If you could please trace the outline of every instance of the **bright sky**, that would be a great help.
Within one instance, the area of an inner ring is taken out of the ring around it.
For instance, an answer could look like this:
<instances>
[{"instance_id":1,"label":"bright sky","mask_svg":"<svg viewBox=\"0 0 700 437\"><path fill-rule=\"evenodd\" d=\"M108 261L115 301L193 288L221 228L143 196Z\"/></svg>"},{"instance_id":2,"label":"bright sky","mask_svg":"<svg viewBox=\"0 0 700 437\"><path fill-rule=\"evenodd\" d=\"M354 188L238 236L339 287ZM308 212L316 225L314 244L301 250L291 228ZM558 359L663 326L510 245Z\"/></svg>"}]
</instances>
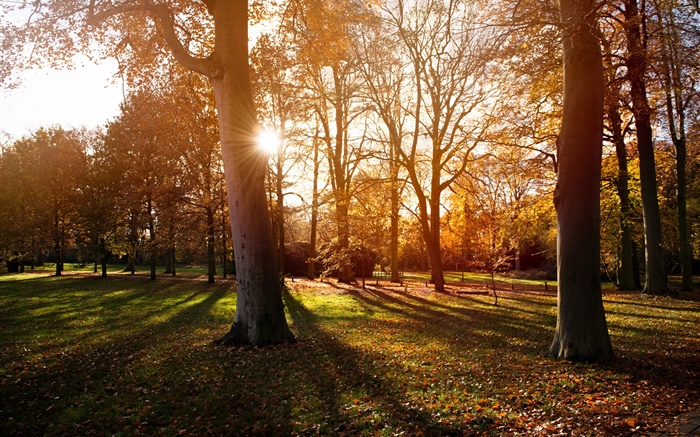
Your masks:
<instances>
[{"instance_id":1,"label":"bright sky","mask_svg":"<svg viewBox=\"0 0 700 437\"><path fill-rule=\"evenodd\" d=\"M0 130L8 133L15 140L31 133L41 127L60 125L66 128L78 128L84 126L90 128L100 126L118 114L119 106L123 99L123 95L121 85L112 83L112 77L117 70L116 60L107 60L97 65L90 61L78 59L75 70L30 70L22 73L23 84L19 88L12 90L3 89L0 101Z\"/></svg>"}]
</instances>

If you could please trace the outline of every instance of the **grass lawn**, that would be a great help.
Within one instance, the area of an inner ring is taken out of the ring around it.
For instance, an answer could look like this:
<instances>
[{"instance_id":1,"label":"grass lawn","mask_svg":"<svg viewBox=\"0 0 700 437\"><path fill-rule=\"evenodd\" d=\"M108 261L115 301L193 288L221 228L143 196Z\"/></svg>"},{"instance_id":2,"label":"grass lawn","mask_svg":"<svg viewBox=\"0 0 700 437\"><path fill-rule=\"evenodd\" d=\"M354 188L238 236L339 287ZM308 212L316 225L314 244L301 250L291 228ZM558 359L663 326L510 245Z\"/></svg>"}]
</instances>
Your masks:
<instances>
[{"instance_id":1,"label":"grass lawn","mask_svg":"<svg viewBox=\"0 0 700 437\"><path fill-rule=\"evenodd\" d=\"M673 298L655 298L637 294L605 293L607 317L617 359L607 364L574 364L542 358L552 339L556 318L555 297L542 292L500 291L497 307L490 296L449 293L437 294L417 283L406 288L368 285L367 289L296 280L284 296L289 323L300 341L294 345L263 348L213 346L210 341L225 332L232 321L236 296L231 282L210 284L200 281L147 280L143 275L110 277L78 276L51 277L46 274L0 275L0 435L75 434L126 435L224 434L229 435L359 435L646 435L663 430L677 414L700 406L700 305L697 294Z\"/></svg>"}]
</instances>

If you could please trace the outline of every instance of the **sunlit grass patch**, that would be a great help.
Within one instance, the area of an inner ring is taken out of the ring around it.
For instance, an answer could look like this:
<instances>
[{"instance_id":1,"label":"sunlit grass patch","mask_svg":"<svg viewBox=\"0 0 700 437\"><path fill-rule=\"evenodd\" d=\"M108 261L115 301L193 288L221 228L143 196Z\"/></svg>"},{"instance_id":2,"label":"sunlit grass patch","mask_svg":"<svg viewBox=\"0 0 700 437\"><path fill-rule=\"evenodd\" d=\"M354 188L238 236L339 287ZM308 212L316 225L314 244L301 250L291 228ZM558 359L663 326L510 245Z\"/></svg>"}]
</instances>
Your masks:
<instances>
[{"instance_id":1,"label":"sunlit grass patch","mask_svg":"<svg viewBox=\"0 0 700 437\"><path fill-rule=\"evenodd\" d=\"M496 307L491 296L436 293L423 286L369 285L365 291L359 287L297 280L283 296L290 325L299 340L298 344L265 348L221 348L211 344L232 322L236 296L231 283L208 284L198 281L151 281L137 277L16 277L0 276L0 357L1 434L173 434L292 434L428 435L451 434L482 435L628 435L660 429L678 412L698 401L698 325L699 303L667 298L649 298L634 294L605 294L605 305L618 361L601 365L564 364L542 357L552 339L556 318L556 299L550 295L503 292Z\"/></svg>"}]
</instances>

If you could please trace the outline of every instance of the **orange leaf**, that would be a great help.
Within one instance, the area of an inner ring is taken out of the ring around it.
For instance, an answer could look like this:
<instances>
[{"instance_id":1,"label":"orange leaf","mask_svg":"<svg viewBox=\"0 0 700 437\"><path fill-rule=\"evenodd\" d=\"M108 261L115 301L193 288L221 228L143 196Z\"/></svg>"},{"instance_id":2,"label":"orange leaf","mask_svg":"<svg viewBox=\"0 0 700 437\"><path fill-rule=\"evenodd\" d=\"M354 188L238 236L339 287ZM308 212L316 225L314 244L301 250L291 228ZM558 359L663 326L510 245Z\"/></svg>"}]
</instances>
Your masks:
<instances>
[{"instance_id":1,"label":"orange leaf","mask_svg":"<svg viewBox=\"0 0 700 437\"><path fill-rule=\"evenodd\" d=\"M628 419L626 422L629 427L635 427L635 420L633 419Z\"/></svg>"}]
</instances>

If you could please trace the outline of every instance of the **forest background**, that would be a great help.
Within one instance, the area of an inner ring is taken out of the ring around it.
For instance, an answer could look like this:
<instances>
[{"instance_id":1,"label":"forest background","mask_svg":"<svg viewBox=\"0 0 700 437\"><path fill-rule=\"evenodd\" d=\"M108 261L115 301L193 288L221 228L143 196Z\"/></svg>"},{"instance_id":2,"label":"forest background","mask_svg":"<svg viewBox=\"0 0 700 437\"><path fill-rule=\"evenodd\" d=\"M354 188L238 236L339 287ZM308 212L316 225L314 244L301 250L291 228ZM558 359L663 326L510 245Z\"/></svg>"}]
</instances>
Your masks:
<instances>
[{"instance_id":1,"label":"forest background","mask_svg":"<svg viewBox=\"0 0 700 437\"><path fill-rule=\"evenodd\" d=\"M443 270L514 271L523 276L555 278L556 220L552 201L557 167L556 141L560 126L562 98L560 38L557 6L550 2L522 2L512 5L484 1L346 2L295 1L255 5L252 16L261 30L251 50L252 81L262 131L260 145L269 148L267 192L281 272L301 276L333 275L346 282L381 269L397 280L400 271L429 270L436 289L444 287ZM63 263L122 262L131 270L136 262L150 262L154 278L158 263L174 274L176 263L207 263L212 281L217 268L231 271L233 256L214 97L204 80L175 62L152 14L133 12L120 25L145 31L121 35L93 32L89 38L54 41L54 47L35 40L31 62L43 63L42 53L82 44L96 57L111 56L117 58L129 93L117 117L98 130L70 130L50 125L20 139L4 138L0 161L0 248L11 270L54 261L59 274ZM606 80L606 125L601 194L601 275L625 289L639 289L648 279L646 240L659 241L664 280L652 293L666 293L666 274L683 274L682 289L692 288L693 253L698 253L698 134L698 10L695 2L649 1L638 7L633 0L603 3L598 7ZM191 53L205 52L211 43L206 22L186 35L176 19L176 28ZM640 144L653 139L652 172L640 170ZM3 35L5 46L25 36L7 22ZM657 203L659 228L653 226L645 204ZM647 120L652 137L640 139L639 120ZM204 6L193 5L188 19L206 13ZM15 86L13 71L5 70L4 85ZM116 43L97 49L91 40ZM639 79L643 86L645 102L639 102Z\"/></svg>"}]
</instances>

